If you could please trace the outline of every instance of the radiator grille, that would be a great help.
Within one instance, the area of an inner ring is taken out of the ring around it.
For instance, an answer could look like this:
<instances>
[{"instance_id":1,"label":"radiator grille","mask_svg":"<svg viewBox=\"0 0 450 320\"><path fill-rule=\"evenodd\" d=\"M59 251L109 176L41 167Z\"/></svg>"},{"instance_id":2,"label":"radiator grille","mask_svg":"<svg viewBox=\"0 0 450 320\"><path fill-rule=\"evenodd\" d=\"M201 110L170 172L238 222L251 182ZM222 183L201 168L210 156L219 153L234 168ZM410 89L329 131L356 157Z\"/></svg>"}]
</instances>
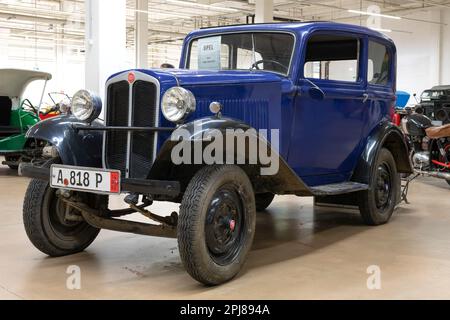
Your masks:
<instances>
[{"instance_id":1,"label":"radiator grille","mask_svg":"<svg viewBox=\"0 0 450 320\"><path fill-rule=\"evenodd\" d=\"M132 85L132 100L130 104L130 84L126 81L122 81L110 84L108 88L108 102L106 120L106 125L110 126L127 127L131 126L138 127L155 127L157 124L157 98L158 92L157 87L154 83L141 80L137 80ZM105 163L108 168L121 170L123 177L146 179L154 160L155 144L155 132L119 131L110 131L106 133L105 146ZM129 118L129 109L131 105L131 122Z\"/></svg>"},{"instance_id":2,"label":"radiator grille","mask_svg":"<svg viewBox=\"0 0 450 320\"><path fill-rule=\"evenodd\" d=\"M155 140L155 132L132 132L131 138L130 178L146 178L153 163ZM136 81L133 88L133 126L140 127L151 127L155 126L156 120L156 109L155 104L157 91L156 86L152 83L141 81Z\"/></svg>"},{"instance_id":3,"label":"radiator grille","mask_svg":"<svg viewBox=\"0 0 450 320\"><path fill-rule=\"evenodd\" d=\"M106 119L106 126L119 126L124 127L128 126L129 94L129 85L127 81L121 81L110 85L107 92L108 98L108 103ZM106 133L106 142L105 149L106 155L105 159L107 168L121 170L122 174L124 175L126 171L127 145L127 131L110 131Z\"/></svg>"}]
</instances>

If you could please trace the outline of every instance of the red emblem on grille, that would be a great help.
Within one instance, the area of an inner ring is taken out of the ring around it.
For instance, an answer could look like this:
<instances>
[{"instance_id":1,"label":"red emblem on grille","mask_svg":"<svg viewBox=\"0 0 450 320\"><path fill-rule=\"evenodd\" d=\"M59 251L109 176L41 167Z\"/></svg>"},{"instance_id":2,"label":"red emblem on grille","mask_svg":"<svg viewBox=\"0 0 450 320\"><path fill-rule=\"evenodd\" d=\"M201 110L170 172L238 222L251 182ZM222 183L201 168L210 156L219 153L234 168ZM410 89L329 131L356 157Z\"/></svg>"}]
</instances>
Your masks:
<instances>
[{"instance_id":1,"label":"red emblem on grille","mask_svg":"<svg viewBox=\"0 0 450 320\"><path fill-rule=\"evenodd\" d=\"M129 73L128 76L128 81L131 85L135 80L135 74L133 73Z\"/></svg>"}]
</instances>

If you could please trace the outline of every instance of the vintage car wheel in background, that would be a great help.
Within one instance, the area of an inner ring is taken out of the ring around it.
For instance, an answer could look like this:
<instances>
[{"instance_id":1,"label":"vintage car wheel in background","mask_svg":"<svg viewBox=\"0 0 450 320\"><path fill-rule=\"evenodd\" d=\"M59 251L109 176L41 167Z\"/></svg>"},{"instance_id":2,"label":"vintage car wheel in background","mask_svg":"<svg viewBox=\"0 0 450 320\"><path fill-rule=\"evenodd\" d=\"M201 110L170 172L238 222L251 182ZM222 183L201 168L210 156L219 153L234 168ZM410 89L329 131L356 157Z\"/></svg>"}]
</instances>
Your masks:
<instances>
[{"instance_id":1,"label":"vintage car wheel in background","mask_svg":"<svg viewBox=\"0 0 450 320\"><path fill-rule=\"evenodd\" d=\"M373 168L372 169L372 177L368 191L361 192L359 207L363 219L366 224L375 226L387 223L390 219L397 204L399 191L401 187L400 177L397 172L395 161L390 151L384 148L380 150Z\"/></svg>"},{"instance_id":2,"label":"vintage car wheel in background","mask_svg":"<svg viewBox=\"0 0 450 320\"><path fill-rule=\"evenodd\" d=\"M25 229L29 239L37 249L46 254L54 257L63 256L76 253L82 251L90 245L96 238L100 230L83 221L78 222L65 220L66 206L56 195L56 189L52 189L46 181L33 179L30 183L26 192L23 208L23 217ZM85 198L85 203L94 207L98 196L91 194L79 193L80 197Z\"/></svg>"},{"instance_id":3,"label":"vintage car wheel in background","mask_svg":"<svg viewBox=\"0 0 450 320\"><path fill-rule=\"evenodd\" d=\"M5 161L8 162L17 162L19 159L19 157L17 156L5 156ZM19 168L17 167L19 166L15 165L8 164L8 167L13 170L17 170Z\"/></svg>"},{"instance_id":4,"label":"vintage car wheel in background","mask_svg":"<svg viewBox=\"0 0 450 320\"><path fill-rule=\"evenodd\" d=\"M263 193L259 194L256 194L255 196L256 210L259 211L263 211L269 207L273 200L275 196L273 193Z\"/></svg>"},{"instance_id":5,"label":"vintage car wheel in background","mask_svg":"<svg viewBox=\"0 0 450 320\"><path fill-rule=\"evenodd\" d=\"M241 270L253 242L255 228L256 214L254 197L252 185L245 172L237 166L210 166L204 168L197 173L191 181L184 195L181 205L178 226L178 241L181 259L188 273L196 280L207 285L217 285L232 279Z\"/></svg>"}]
</instances>

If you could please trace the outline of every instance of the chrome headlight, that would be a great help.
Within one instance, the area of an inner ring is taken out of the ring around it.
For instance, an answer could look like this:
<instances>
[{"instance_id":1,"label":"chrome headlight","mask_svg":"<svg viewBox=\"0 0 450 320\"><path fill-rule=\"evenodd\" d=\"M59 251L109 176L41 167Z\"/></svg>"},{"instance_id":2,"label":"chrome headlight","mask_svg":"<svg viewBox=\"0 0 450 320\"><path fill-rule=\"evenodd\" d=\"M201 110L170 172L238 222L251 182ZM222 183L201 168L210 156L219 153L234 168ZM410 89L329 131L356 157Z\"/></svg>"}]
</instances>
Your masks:
<instances>
[{"instance_id":1,"label":"chrome headlight","mask_svg":"<svg viewBox=\"0 0 450 320\"><path fill-rule=\"evenodd\" d=\"M181 87L174 87L168 90L167 90L163 97L161 105L163 116L168 120L176 123L182 121L191 113L195 111L196 107L196 100L192 92Z\"/></svg>"},{"instance_id":2,"label":"chrome headlight","mask_svg":"<svg viewBox=\"0 0 450 320\"><path fill-rule=\"evenodd\" d=\"M84 121L91 122L97 118L100 114L102 109L102 102L100 98L94 94L89 91L85 90L80 90L73 96L72 101L71 110L73 115L79 120Z\"/></svg>"}]
</instances>

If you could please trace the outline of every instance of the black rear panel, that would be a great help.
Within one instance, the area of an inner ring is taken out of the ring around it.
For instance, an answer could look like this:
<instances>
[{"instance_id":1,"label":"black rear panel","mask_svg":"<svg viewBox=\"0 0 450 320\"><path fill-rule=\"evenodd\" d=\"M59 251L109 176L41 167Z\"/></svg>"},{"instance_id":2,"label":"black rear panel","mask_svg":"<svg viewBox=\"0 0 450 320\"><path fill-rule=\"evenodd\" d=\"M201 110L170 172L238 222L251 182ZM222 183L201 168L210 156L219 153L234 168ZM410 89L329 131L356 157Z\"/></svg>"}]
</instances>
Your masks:
<instances>
[{"instance_id":1,"label":"black rear panel","mask_svg":"<svg viewBox=\"0 0 450 320\"><path fill-rule=\"evenodd\" d=\"M156 124L156 113L157 109L155 105L156 103L157 88L153 83L142 81L135 81L133 88L133 126L138 127L154 127ZM131 142L130 174L130 178L146 178L151 168L153 161L155 142L155 133L151 132L133 132Z\"/></svg>"},{"instance_id":2,"label":"black rear panel","mask_svg":"<svg viewBox=\"0 0 450 320\"><path fill-rule=\"evenodd\" d=\"M110 85L107 92L108 98L108 102L106 120L106 126L115 126L128 127L129 95L129 85L127 81L121 81ZM127 151L127 131L112 131L106 133L105 158L107 168L121 170L123 176L125 175Z\"/></svg>"}]
</instances>

